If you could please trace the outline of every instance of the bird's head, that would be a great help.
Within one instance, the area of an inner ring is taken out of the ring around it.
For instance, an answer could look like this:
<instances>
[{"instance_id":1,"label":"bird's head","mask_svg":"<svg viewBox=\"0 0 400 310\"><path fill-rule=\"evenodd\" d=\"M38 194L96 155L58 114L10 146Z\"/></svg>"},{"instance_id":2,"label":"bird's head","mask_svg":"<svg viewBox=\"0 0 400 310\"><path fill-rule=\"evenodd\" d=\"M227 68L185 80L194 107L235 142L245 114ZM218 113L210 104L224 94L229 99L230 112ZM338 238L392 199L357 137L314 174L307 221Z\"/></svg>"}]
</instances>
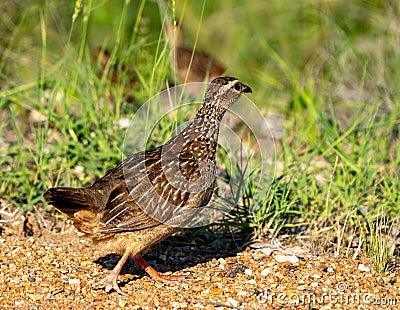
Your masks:
<instances>
[{"instance_id":1,"label":"bird's head","mask_svg":"<svg viewBox=\"0 0 400 310\"><path fill-rule=\"evenodd\" d=\"M203 102L203 106L199 113L206 117L221 118L227 109L234 103L238 100L243 93L251 93L252 91L250 87L242 83L237 79L233 77L218 77L211 81L206 91Z\"/></svg>"}]
</instances>

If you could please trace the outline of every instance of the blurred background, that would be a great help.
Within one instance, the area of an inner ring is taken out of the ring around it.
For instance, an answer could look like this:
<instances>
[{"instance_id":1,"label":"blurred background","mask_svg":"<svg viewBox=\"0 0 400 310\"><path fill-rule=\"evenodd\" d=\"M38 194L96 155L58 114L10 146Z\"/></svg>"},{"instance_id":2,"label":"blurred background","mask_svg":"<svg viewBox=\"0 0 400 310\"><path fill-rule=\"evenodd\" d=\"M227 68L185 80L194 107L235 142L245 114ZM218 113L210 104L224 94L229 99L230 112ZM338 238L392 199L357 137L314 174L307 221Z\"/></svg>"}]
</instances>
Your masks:
<instances>
[{"instance_id":1,"label":"blurred background","mask_svg":"<svg viewBox=\"0 0 400 310\"><path fill-rule=\"evenodd\" d=\"M284 110L294 98L293 91L298 85L310 93L315 91L310 84L318 87L317 95L334 95L332 99L341 103L366 100L378 87L382 93L396 91L397 58L399 44L398 5L397 1L299 1L289 6L279 1L250 1L245 4L236 0L229 0L225 2L201 1L159 1L29 1L5 1L2 5L3 15L1 19L1 76L3 83L14 82L15 86L35 81L44 70L44 79L50 83L52 79L60 78L63 66L70 65L72 61L81 63L94 57L96 50L112 52L112 62L129 68L133 79L136 70L144 78L150 78L148 71L170 71L163 62L165 42L162 23L168 19L178 21L183 31L186 46L211 54L228 69L225 73L237 76L253 85L256 91L254 95L259 106L275 105Z\"/></svg>"}]
</instances>

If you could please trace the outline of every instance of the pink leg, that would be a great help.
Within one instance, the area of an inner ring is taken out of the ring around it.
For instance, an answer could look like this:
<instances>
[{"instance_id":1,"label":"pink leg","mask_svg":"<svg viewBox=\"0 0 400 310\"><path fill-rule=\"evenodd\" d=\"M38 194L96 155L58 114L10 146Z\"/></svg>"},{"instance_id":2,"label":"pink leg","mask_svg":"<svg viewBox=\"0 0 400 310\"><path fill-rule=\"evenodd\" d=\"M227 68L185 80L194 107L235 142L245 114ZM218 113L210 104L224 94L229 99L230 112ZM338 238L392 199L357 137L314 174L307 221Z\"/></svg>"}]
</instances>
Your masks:
<instances>
[{"instance_id":1,"label":"pink leg","mask_svg":"<svg viewBox=\"0 0 400 310\"><path fill-rule=\"evenodd\" d=\"M122 292L117 283L117 278L120 273L123 266L131 253L131 251L130 250L126 250L124 254L120 259L117 264L111 272L103 279L93 285L93 289L94 288L101 285L101 286L105 286L105 291L108 293L113 289L118 293L122 295L127 295L126 293Z\"/></svg>"},{"instance_id":2,"label":"pink leg","mask_svg":"<svg viewBox=\"0 0 400 310\"><path fill-rule=\"evenodd\" d=\"M171 281L175 281L184 279L184 276L164 275L159 274L154 268L149 265L141 255L136 255L134 258L135 262L146 271L151 278L156 281L158 280Z\"/></svg>"},{"instance_id":3,"label":"pink leg","mask_svg":"<svg viewBox=\"0 0 400 310\"><path fill-rule=\"evenodd\" d=\"M120 273L123 266L130 255L132 251L127 249L124 254L120 259L117 264L111 272L103 279L93 285L93 288L100 286L104 286L107 293L108 293L113 289L118 293L122 295L127 295L126 293L122 292L117 283L117 278ZM170 281L178 281L184 279L184 276L164 275L159 274L156 270L147 263L141 255L136 255L134 258L135 262L146 271L153 280Z\"/></svg>"}]
</instances>

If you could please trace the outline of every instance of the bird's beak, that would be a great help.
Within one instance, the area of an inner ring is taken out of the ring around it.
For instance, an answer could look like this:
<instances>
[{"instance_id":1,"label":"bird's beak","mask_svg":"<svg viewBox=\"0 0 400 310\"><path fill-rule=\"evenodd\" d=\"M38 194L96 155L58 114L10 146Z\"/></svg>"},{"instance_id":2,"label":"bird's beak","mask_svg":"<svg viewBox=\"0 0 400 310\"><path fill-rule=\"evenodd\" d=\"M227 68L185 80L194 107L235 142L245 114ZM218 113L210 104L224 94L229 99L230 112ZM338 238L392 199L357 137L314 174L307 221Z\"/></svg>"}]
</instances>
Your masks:
<instances>
[{"instance_id":1,"label":"bird's beak","mask_svg":"<svg viewBox=\"0 0 400 310\"><path fill-rule=\"evenodd\" d=\"M248 86L244 84L242 84L241 91L241 93L252 93L252 89Z\"/></svg>"}]
</instances>

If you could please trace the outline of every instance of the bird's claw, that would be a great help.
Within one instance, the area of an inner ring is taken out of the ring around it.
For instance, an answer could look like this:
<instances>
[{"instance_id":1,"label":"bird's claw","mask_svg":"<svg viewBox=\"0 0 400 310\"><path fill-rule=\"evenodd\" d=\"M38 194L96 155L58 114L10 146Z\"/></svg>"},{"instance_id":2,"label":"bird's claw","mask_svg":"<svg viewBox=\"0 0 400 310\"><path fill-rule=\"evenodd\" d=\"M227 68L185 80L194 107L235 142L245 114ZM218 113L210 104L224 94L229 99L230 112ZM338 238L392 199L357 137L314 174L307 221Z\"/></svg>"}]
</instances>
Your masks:
<instances>
[{"instance_id":1,"label":"bird's claw","mask_svg":"<svg viewBox=\"0 0 400 310\"><path fill-rule=\"evenodd\" d=\"M99 286L104 286L106 294L107 293L109 293L112 289L116 291L118 294L126 296L127 294L122 291L119 287L117 283L117 276L112 272L103 279L95 283L92 287L92 288L96 288Z\"/></svg>"}]
</instances>

